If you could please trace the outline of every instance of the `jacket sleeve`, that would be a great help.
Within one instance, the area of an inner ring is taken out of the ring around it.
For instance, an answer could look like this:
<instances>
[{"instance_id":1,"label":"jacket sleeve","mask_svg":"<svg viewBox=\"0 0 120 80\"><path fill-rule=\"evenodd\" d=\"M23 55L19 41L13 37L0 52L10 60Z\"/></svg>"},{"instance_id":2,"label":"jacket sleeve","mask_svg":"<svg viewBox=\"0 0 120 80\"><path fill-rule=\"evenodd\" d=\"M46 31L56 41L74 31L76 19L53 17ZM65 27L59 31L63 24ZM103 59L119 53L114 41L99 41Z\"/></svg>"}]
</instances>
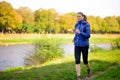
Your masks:
<instances>
[{"instance_id":1,"label":"jacket sleeve","mask_svg":"<svg viewBox=\"0 0 120 80\"><path fill-rule=\"evenodd\" d=\"M76 36L75 31L77 24L75 24L73 32L74 32L74 36L73 41L74 43L75 38L75 34Z\"/></svg>"},{"instance_id":2,"label":"jacket sleeve","mask_svg":"<svg viewBox=\"0 0 120 80\"><path fill-rule=\"evenodd\" d=\"M91 25L87 24L85 26L85 32L80 32L80 36L81 35L86 38L88 38L86 39L90 38L90 26Z\"/></svg>"}]
</instances>

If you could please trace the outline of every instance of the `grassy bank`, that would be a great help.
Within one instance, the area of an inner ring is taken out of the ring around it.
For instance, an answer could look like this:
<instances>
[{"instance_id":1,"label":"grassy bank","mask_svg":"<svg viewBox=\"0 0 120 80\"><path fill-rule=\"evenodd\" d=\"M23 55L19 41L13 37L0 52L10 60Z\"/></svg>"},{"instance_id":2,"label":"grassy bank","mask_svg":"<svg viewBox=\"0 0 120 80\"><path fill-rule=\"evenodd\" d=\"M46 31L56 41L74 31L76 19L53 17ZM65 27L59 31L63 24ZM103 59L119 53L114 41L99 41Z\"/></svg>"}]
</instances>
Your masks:
<instances>
[{"instance_id":1,"label":"grassy bank","mask_svg":"<svg viewBox=\"0 0 120 80\"><path fill-rule=\"evenodd\" d=\"M42 64L38 65L29 66L23 67L16 67L11 69L9 68L5 70L7 71L1 72L0 73L0 80L75 80L76 76L75 66L74 59L74 55L72 54L70 55L64 56L64 57L53 60L50 60ZM99 51L95 51L95 50L89 54L89 62L92 69L92 75L91 80L119 80L120 78L120 76L118 75L116 75L120 73L120 50L119 48L117 49L106 51L100 49ZM3 44L12 44L10 43L17 44L22 44L28 42L28 44L31 44L34 40L42 38L44 36L57 38L58 40L59 41L63 43L72 43L72 40L74 35L70 34L55 34L57 35L49 34L45 35L44 33L43 35L37 34L0 34L0 43ZM120 36L118 35L113 35L115 36L108 34L103 35L99 34L92 34L90 39L90 43L110 43L114 40ZM81 64L82 70L81 75L84 80L86 76L86 69L85 64L84 66L82 62Z\"/></svg>"},{"instance_id":2,"label":"grassy bank","mask_svg":"<svg viewBox=\"0 0 120 80\"><path fill-rule=\"evenodd\" d=\"M60 39L61 42L66 43L72 43L72 40L74 36L73 34L0 34L0 45L8 45L23 44L31 44L34 40L42 38L43 36L54 37ZM96 43L108 43L112 42L116 38L120 37L120 34L91 34L90 42L91 44Z\"/></svg>"},{"instance_id":3,"label":"grassy bank","mask_svg":"<svg viewBox=\"0 0 120 80\"><path fill-rule=\"evenodd\" d=\"M74 56L72 55L68 55L62 58L58 58L60 59L50 61L45 63L41 65L36 65L28 67L23 67L19 68L8 69L4 72L1 72L0 75L0 80L75 80L76 76L74 60ZM94 76L94 80L119 80L120 78L119 71L120 73L120 66L117 65L120 65L120 49L114 49L116 50L105 51L93 52L89 54L89 62L92 69L92 74L97 76L95 78ZM82 62L81 64L82 70L81 74L82 78L85 78L86 74L86 69L85 64L84 66ZM105 72L100 74L99 74L100 72ZM93 80L93 78L91 79L92 80ZM112 67L114 68L111 68Z\"/></svg>"}]
</instances>

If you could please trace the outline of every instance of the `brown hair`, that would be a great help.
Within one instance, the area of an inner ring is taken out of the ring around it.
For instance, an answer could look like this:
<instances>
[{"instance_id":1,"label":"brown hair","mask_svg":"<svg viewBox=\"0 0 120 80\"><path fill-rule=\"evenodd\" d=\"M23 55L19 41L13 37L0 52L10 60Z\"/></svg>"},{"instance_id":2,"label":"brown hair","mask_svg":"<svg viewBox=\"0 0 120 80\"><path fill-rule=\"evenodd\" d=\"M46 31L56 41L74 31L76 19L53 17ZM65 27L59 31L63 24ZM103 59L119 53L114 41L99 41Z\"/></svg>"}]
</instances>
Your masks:
<instances>
[{"instance_id":1,"label":"brown hair","mask_svg":"<svg viewBox=\"0 0 120 80\"><path fill-rule=\"evenodd\" d=\"M77 14L81 14L84 18L85 21L87 21L87 19L86 14L85 16L82 12L78 12Z\"/></svg>"}]
</instances>

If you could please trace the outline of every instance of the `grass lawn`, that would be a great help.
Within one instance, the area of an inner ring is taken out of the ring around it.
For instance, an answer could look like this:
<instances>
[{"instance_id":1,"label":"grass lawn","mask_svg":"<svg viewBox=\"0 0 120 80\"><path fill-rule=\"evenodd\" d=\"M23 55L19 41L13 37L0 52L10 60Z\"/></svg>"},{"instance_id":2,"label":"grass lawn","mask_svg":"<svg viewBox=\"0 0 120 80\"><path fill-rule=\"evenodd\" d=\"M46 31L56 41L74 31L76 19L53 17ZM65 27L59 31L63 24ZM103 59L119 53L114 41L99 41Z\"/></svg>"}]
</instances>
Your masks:
<instances>
[{"instance_id":1,"label":"grass lawn","mask_svg":"<svg viewBox=\"0 0 120 80\"><path fill-rule=\"evenodd\" d=\"M72 55L67 55L66 57L60 58L56 60L49 61L41 65L36 65L28 67L20 67L11 69L7 69L5 72L1 72L0 75L0 80L75 80L76 76L75 66L74 61L74 56ZM120 49L115 49L117 50L103 51L92 53L89 54L89 62L92 70L92 74L94 75L98 75L93 79L90 80L119 80L120 78L119 71L120 73L120 66L117 65L120 65ZM86 76L86 68L84 64L82 62L81 64L82 70L81 74L82 78L85 78ZM98 73L101 72L105 72L101 74ZM113 67L115 68L110 68Z\"/></svg>"},{"instance_id":2,"label":"grass lawn","mask_svg":"<svg viewBox=\"0 0 120 80\"><path fill-rule=\"evenodd\" d=\"M105 71L105 72L99 75L95 78L92 80L119 80L120 78L120 74L119 76L120 72L120 65L117 66Z\"/></svg>"},{"instance_id":3,"label":"grass lawn","mask_svg":"<svg viewBox=\"0 0 120 80\"><path fill-rule=\"evenodd\" d=\"M16 67L11 69L9 68L5 70L7 71L1 72L0 73L0 80L75 80L76 76L75 65L74 59L74 55L72 54L70 55L68 55L61 58L46 62L46 63L39 65L28 66L20 67ZM119 76L120 70L120 66L117 65L120 65L120 49L114 49L116 50L103 51L91 52L89 55L89 62L92 70L92 74L95 75L97 75L90 80L119 80L120 78L120 74ZM61 40L58 41L61 41L63 43L72 43L72 40L74 35L72 34L55 34L57 35L49 34L42 34L44 35L36 34L0 34L0 45L13 44L23 44L27 43L30 44L35 40L43 37L44 36L50 37L54 37ZM115 35L109 34L110 35L106 34L103 35L99 34L92 34L90 39L90 43L110 43L117 38L120 37L120 35L119 34ZM82 62L81 64L82 70L81 75L84 80L85 78L87 73L85 65ZM111 68L112 67L114 68Z\"/></svg>"},{"instance_id":4,"label":"grass lawn","mask_svg":"<svg viewBox=\"0 0 120 80\"><path fill-rule=\"evenodd\" d=\"M74 36L74 34L0 34L0 45L8 45L23 44L31 44L34 40L39 39L45 36L50 37L54 37L60 39L61 42L64 43L72 43L72 40ZM116 39L116 38L120 37L120 34L91 34L90 42L91 44L102 43L109 43Z\"/></svg>"}]
</instances>

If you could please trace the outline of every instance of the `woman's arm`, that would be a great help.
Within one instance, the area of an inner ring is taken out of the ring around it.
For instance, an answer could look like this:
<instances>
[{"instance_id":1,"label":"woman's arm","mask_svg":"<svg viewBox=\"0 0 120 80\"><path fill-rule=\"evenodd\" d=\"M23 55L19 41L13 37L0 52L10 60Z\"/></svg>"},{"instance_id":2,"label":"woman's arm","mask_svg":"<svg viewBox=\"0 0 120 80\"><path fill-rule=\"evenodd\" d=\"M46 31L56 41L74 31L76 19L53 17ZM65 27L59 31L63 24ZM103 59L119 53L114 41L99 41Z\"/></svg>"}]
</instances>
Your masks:
<instances>
[{"instance_id":1,"label":"woman's arm","mask_svg":"<svg viewBox=\"0 0 120 80\"><path fill-rule=\"evenodd\" d=\"M85 26L85 31L87 32L80 32L80 36L81 35L86 38L90 38L90 25L88 24L86 25Z\"/></svg>"}]
</instances>

